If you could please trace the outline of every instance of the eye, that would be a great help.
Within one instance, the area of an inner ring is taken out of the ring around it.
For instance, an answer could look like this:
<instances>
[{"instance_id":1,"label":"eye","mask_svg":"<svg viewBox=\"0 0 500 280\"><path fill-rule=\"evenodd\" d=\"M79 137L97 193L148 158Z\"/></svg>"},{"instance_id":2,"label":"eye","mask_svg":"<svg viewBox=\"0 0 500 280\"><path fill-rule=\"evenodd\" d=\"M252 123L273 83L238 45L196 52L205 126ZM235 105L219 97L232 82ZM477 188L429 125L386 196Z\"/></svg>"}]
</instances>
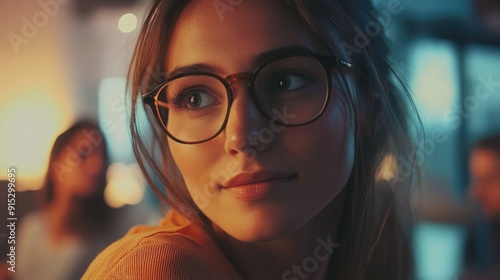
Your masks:
<instances>
[{"instance_id":1,"label":"eye","mask_svg":"<svg viewBox=\"0 0 500 280\"><path fill-rule=\"evenodd\" d=\"M215 105L219 103L217 99L208 93L202 90L192 89L193 90L188 90L180 93L179 95L175 97L174 103L177 107L190 109L193 110L202 109L205 107L209 107Z\"/></svg>"},{"instance_id":2,"label":"eye","mask_svg":"<svg viewBox=\"0 0 500 280\"><path fill-rule=\"evenodd\" d=\"M89 157L92 151L79 151L78 153L78 157L82 160L84 160Z\"/></svg>"},{"instance_id":3,"label":"eye","mask_svg":"<svg viewBox=\"0 0 500 280\"><path fill-rule=\"evenodd\" d=\"M306 86L309 84L309 80L304 76L300 74L284 74L277 76L274 82L273 87L274 90L279 92L296 90Z\"/></svg>"},{"instance_id":4,"label":"eye","mask_svg":"<svg viewBox=\"0 0 500 280\"><path fill-rule=\"evenodd\" d=\"M207 94L202 92L194 92L190 94L189 93L187 103L187 107L192 108L197 108L202 107L209 106L214 103L214 98Z\"/></svg>"}]
</instances>

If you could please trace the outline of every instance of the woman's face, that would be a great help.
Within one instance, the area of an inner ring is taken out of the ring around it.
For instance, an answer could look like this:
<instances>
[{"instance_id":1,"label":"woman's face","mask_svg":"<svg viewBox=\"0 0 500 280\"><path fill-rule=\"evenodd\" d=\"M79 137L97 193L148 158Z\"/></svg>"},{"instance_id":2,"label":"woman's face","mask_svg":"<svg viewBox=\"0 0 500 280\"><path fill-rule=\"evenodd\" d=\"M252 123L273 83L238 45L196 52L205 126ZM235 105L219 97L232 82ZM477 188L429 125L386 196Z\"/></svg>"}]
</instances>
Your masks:
<instances>
[{"instance_id":1,"label":"woman's face","mask_svg":"<svg viewBox=\"0 0 500 280\"><path fill-rule=\"evenodd\" d=\"M289 235L309 221L337 196L347 182L354 160L353 122L346 98L335 81L339 73L334 69L331 97L323 115L313 123L304 126L279 129L258 111L249 94L247 83L236 83L232 85L234 95L227 125L224 131L215 138L207 142L191 145L181 144L167 138L171 153L184 179L188 190L196 204L205 215L223 230L237 239L248 242L268 241ZM239 5L225 9L214 7L213 1L192 1L182 13L175 26L166 57L167 74L178 68L198 64L208 65L222 77L237 73L255 71L257 57L273 50L296 46L304 47L318 53L325 53L299 18L277 1L240 1ZM270 144L252 148L249 142L252 135L258 135L264 131L273 131Z\"/></svg>"},{"instance_id":2,"label":"woman's face","mask_svg":"<svg viewBox=\"0 0 500 280\"><path fill-rule=\"evenodd\" d=\"M57 192L70 196L81 197L87 197L95 195L103 191L101 184L106 171L105 153L103 136L98 140L89 136L91 130L89 129L84 132L83 131L76 133L66 146L51 164L53 181Z\"/></svg>"}]
</instances>

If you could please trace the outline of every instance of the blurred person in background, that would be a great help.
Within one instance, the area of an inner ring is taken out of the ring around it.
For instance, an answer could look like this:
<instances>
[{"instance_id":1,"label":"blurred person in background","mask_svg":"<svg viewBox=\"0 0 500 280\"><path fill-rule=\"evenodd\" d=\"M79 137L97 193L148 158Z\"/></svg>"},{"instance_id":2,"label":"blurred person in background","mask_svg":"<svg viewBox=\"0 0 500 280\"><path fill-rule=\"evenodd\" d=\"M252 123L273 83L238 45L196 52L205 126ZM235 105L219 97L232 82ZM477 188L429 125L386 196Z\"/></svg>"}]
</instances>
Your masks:
<instances>
[{"instance_id":1,"label":"blurred person in background","mask_svg":"<svg viewBox=\"0 0 500 280\"><path fill-rule=\"evenodd\" d=\"M470 162L470 171L472 182L470 189L470 194L474 200L478 201L485 216L491 221L496 223L500 223L500 133L479 140L472 151Z\"/></svg>"},{"instance_id":2,"label":"blurred person in background","mask_svg":"<svg viewBox=\"0 0 500 280\"><path fill-rule=\"evenodd\" d=\"M469 196L479 204L484 220L481 225L475 228L467 245L467 261L472 269L467 279L500 279L500 133L498 133L479 140L472 149L469 166L471 178L471 184L469 190Z\"/></svg>"},{"instance_id":3,"label":"blurred person in background","mask_svg":"<svg viewBox=\"0 0 500 280\"><path fill-rule=\"evenodd\" d=\"M21 222L18 234L18 262L16 273L12 275L16 280L32 279L47 280L79 279L93 257L111 241L113 231L107 231L106 227L111 216L112 210L105 202L103 194L106 183L106 173L109 163L106 145L103 134L96 123L81 120L56 138L50 156L49 165L43 187L39 194L41 209L27 215Z\"/></svg>"}]
</instances>

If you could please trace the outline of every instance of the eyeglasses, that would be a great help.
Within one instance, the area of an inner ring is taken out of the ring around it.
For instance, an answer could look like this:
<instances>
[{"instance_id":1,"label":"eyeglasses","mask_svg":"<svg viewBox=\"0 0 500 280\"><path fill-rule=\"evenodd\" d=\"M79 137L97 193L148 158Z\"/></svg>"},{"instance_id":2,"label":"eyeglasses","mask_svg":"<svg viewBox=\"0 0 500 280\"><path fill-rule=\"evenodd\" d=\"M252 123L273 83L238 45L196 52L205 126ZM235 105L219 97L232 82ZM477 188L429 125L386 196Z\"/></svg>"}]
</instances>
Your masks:
<instances>
[{"instance_id":1,"label":"eyeglasses","mask_svg":"<svg viewBox=\"0 0 500 280\"><path fill-rule=\"evenodd\" d=\"M331 80L331 69L335 66L340 67L359 68L353 64L344 61L332 56L325 56L314 53L303 53L277 57L257 68L253 73L242 73L230 75L225 78L209 72L184 73L168 78L153 90L146 93L142 96L143 102L151 107L159 124L167 135L176 142L187 144L196 144L208 141L214 138L224 130L228 120L233 97L233 90L231 85L238 81L248 81L248 86L251 97L257 108L264 116L277 125L288 127L301 126L311 123L318 119L325 110L330 96Z\"/></svg>"}]
</instances>

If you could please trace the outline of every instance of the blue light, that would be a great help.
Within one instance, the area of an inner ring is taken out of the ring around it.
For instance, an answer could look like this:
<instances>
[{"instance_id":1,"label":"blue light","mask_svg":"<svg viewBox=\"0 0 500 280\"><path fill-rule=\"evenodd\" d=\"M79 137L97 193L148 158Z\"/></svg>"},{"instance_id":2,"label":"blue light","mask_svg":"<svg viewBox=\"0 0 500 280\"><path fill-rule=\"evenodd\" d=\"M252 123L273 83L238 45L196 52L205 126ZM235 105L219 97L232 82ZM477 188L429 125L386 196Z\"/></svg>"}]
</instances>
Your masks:
<instances>
[{"instance_id":1,"label":"blue light","mask_svg":"<svg viewBox=\"0 0 500 280\"><path fill-rule=\"evenodd\" d=\"M415 44L412 48L410 61L411 69L415 69L411 79L411 88L415 95L415 98L425 119L428 118L432 123L437 124L446 120L446 112L450 110L454 103L458 102L458 91L459 89L456 52L450 43L437 41L423 40Z\"/></svg>"},{"instance_id":2,"label":"blue light","mask_svg":"<svg viewBox=\"0 0 500 280\"><path fill-rule=\"evenodd\" d=\"M127 115L128 109L125 102L126 84L125 78L121 77L116 77L114 78L106 78L102 80L99 86L99 120L100 126L106 137L110 156L112 162L131 163L136 161L133 154L128 126L128 119Z\"/></svg>"},{"instance_id":3,"label":"blue light","mask_svg":"<svg viewBox=\"0 0 500 280\"><path fill-rule=\"evenodd\" d=\"M466 234L466 230L463 226L455 225L431 223L422 223L415 227L414 236L414 248L416 271L416 279L423 280L438 280L457 279L461 272L461 268L463 263L463 256Z\"/></svg>"}]
</instances>

